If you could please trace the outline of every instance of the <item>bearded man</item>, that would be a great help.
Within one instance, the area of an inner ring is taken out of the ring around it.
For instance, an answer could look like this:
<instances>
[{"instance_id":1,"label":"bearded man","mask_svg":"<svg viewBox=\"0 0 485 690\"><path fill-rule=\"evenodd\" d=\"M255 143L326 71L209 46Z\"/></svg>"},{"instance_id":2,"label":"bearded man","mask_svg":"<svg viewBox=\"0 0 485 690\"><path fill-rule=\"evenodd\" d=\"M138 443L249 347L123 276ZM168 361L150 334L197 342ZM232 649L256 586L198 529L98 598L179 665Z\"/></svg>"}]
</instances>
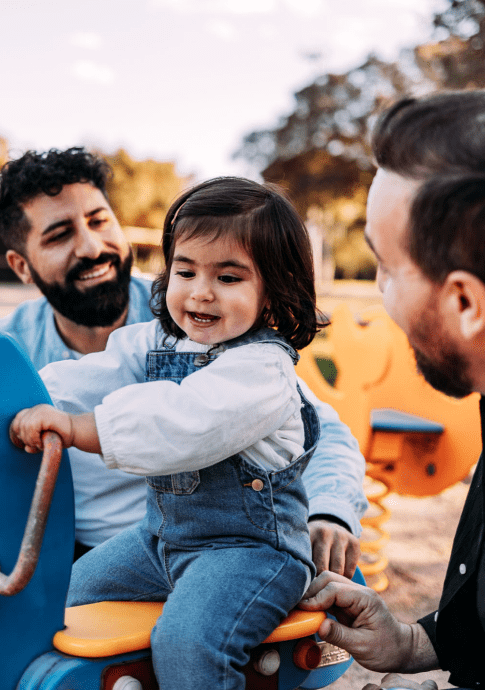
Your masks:
<instances>
[{"instance_id":1,"label":"bearded man","mask_svg":"<svg viewBox=\"0 0 485 690\"><path fill-rule=\"evenodd\" d=\"M377 278L386 310L407 335L416 356L418 368L433 388L460 399L474 391L481 393L482 440L485 436L485 90L438 93L417 99L409 98L399 101L382 114L373 132L373 150L378 169L368 197L366 238L378 261ZM481 688L485 683L485 667L481 654L485 641L485 528L484 455L482 451L468 494L454 542L438 610L409 625L395 618L375 591L357 585L334 573L324 573L311 584L302 608L330 610L338 620L327 618L319 631L322 638L349 651L359 663L370 670L391 672L379 685L369 684L364 690L384 688L436 689L436 683L429 679L421 683L395 675L442 669L450 672L450 683L463 688Z\"/></svg>"}]
</instances>

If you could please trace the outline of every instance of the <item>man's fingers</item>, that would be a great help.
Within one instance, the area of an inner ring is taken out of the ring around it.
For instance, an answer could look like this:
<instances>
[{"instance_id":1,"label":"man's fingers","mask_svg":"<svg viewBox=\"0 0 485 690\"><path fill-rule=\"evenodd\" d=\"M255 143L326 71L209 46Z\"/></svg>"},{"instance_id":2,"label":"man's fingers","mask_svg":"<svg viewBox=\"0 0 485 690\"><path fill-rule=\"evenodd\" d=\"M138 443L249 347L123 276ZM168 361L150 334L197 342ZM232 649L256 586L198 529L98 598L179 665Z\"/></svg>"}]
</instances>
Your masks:
<instances>
[{"instance_id":1,"label":"man's fingers","mask_svg":"<svg viewBox=\"0 0 485 690\"><path fill-rule=\"evenodd\" d=\"M316 569L317 575L325 571L330 570L330 550L326 548L326 544L320 543L318 547L314 547L313 554L313 559Z\"/></svg>"},{"instance_id":2,"label":"man's fingers","mask_svg":"<svg viewBox=\"0 0 485 690\"><path fill-rule=\"evenodd\" d=\"M350 579L354 574L358 564L359 559L361 554L360 543L357 541L349 544L346 552L344 576Z\"/></svg>"},{"instance_id":3,"label":"man's fingers","mask_svg":"<svg viewBox=\"0 0 485 690\"><path fill-rule=\"evenodd\" d=\"M427 679L421 683L421 686L426 690L438 690L438 686L436 682L431 679Z\"/></svg>"},{"instance_id":4,"label":"man's fingers","mask_svg":"<svg viewBox=\"0 0 485 690\"><path fill-rule=\"evenodd\" d=\"M345 628L339 623L331 618L326 618L321 625L319 629L319 635L321 639L339 647L344 648Z\"/></svg>"},{"instance_id":5,"label":"man's fingers","mask_svg":"<svg viewBox=\"0 0 485 690\"><path fill-rule=\"evenodd\" d=\"M411 690L438 690L438 687L435 681L431 679L425 679L422 683L406 678L404 678L400 675L396 673L389 673L382 678L379 685L371 684L366 685L362 690L384 690L399 689L403 688Z\"/></svg>"},{"instance_id":6,"label":"man's fingers","mask_svg":"<svg viewBox=\"0 0 485 690\"><path fill-rule=\"evenodd\" d=\"M318 575L326 569L342 575L353 575L360 553L360 547L359 540L344 527L330 520L314 520L309 523L309 527L312 546L312 555Z\"/></svg>"},{"instance_id":7,"label":"man's fingers","mask_svg":"<svg viewBox=\"0 0 485 690\"><path fill-rule=\"evenodd\" d=\"M344 584L351 584L348 578L345 577L336 573L331 572L327 570L323 572L312 581L303 598L304 601L312 598L321 593L322 589L331 582L340 582Z\"/></svg>"},{"instance_id":8,"label":"man's fingers","mask_svg":"<svg viewBox=\"0 0 485 690\"><path fill-rule=\"evenodd\" d=\"M346 554L345 545L340 541L336 541L332 546L330 554L330 561L328 569L337 574L344 575L345 566L346 560Z\"/></svg>"}]
</instances>

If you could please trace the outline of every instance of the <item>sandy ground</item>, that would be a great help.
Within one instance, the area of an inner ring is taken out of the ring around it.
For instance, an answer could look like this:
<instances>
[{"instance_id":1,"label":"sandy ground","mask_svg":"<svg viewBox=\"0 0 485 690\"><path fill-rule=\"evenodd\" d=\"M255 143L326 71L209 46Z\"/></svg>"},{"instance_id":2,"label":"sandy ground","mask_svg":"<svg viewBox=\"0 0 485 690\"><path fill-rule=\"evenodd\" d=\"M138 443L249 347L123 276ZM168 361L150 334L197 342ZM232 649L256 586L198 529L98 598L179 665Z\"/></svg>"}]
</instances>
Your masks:
<instances>
[{"instance_id":1,"label":"sandy ground","mask_svg":"<svg viewBox=\"0 0 485 690\"><path fill-rule=\"evenodd\" d=\"M391 611L403 621L411 623L437 608L440 597L454 535L469 486L468 479L433 497L415 498L391 494L384 501L391 510L391 519L384 525L391 538L384 551L389 560L389 565L386 571L390 582L389 587L382 594ZM378 683L384 674L368 671L355 662L344 675L330 687L334 690L358 690L369 682ZM447 682L448 672L436 671L407 677L421 682L426 678L433 678L440 688L453 687Z\"/></svg>"}]
</instances>

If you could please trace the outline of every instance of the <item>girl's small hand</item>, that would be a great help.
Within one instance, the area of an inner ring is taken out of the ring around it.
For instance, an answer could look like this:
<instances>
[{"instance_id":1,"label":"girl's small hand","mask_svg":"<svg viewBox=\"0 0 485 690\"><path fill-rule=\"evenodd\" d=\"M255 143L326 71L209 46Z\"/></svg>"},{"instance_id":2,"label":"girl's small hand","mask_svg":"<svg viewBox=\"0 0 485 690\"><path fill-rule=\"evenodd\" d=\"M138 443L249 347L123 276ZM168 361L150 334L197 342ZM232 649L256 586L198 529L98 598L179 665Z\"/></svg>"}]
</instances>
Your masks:
<instances>
[{"instance_id":1,"label":"girl's small hand","mask_svg":"<svg viewBox=\"0 0 485 690\"><path fill-rule=\"evenodd\" d=\"M58 410L50 405L42 404L34 407L21 410L15 417L10 426L10 438L13 444L29 453L36 453L43 450L42 432L49 430L57 432L60 436L62 440L64 449L72 445L74 432L71 416L64 412Z\"/></svg>"}]
</instances>

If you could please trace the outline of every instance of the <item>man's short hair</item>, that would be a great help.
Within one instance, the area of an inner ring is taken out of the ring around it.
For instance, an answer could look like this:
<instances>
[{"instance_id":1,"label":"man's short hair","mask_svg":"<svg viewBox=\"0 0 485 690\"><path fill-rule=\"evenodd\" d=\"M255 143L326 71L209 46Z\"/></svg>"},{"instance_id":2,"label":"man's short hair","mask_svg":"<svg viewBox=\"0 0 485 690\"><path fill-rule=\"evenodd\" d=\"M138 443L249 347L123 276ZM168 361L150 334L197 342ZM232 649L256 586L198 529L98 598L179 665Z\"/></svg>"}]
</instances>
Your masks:
<instances>
[{"instance_id":1,"label":"man's short hair","mask_svg":"<svg viewBox=\"0 0 485 690\"><path fill-rule=\"evenodd\" d=\"M412 202L406 249L413 260L428 278L441 285L452 270L464 270L476 275L485 284L485 90L436 93L422 98L407 98L399 101L381 115L373 132L372 146L375 159L379 167L407 178L422 182Z\"/></svg>"},{"instance_id":2,"label":"man's short hair","mask_svg":"<svg viewBox=\"0 0 485 690\"><path fill-rule=\"evenodd\" d=\"M7 162L0 171L0 237L7 249L13 249L24 256L27 236L31 228L22 206L41 194L52 196L58 195L65 185L77 183L91 183L106 197L106 183L111 174L111 168L105 160L88 152L83 147L74 147L63 151L52 149L46 152L27 151L21 158Z\"/></svg>"}]
</instances>

